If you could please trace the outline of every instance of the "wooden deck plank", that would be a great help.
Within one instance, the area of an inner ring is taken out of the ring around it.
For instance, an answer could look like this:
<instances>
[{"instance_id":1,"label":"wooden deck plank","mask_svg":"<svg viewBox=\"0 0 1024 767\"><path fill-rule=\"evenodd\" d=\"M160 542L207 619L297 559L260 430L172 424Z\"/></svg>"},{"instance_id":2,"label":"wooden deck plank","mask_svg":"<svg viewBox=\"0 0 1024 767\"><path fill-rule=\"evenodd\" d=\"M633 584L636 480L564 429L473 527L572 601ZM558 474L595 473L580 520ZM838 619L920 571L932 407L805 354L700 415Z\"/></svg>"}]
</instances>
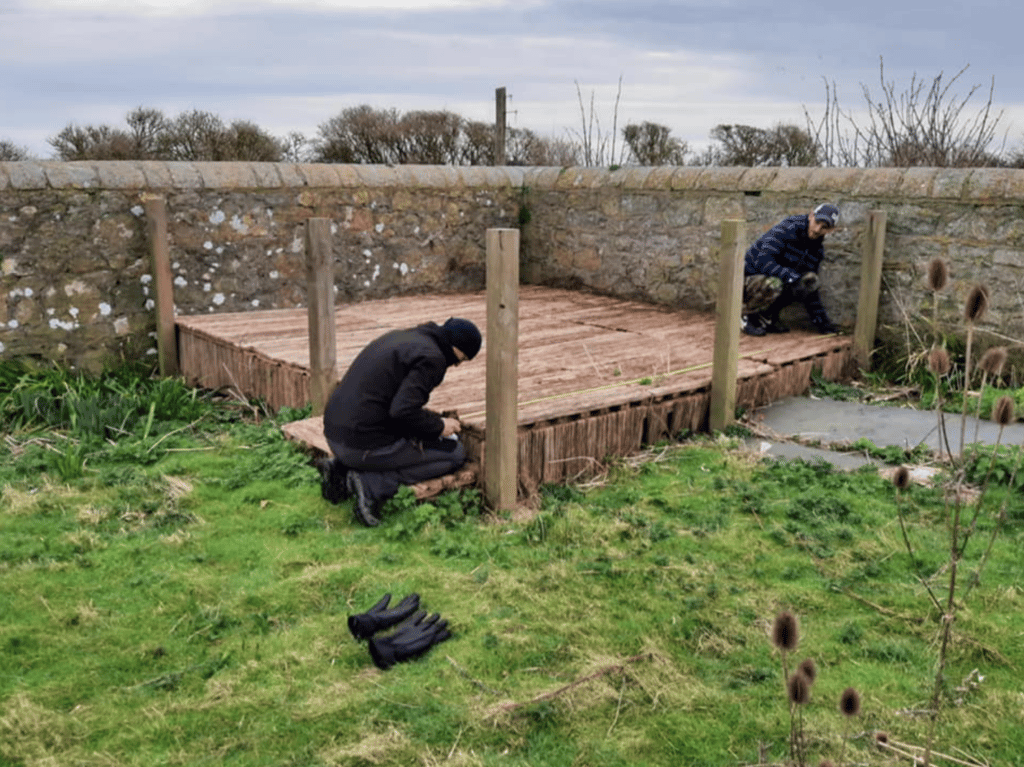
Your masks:
<instances>
[{"instance_id":1,"label":"wooden deck plank","mask_svg":"<svg viewBox=\"0 0 1024 767\"><path fill-rule=\"evenodd\" d=\"M569 290L522 286L519 299L519 423L521 460L542 462L526 471L525 485L569 475L571 461L580 462L581 441L592 441L596 459L637 447L638 435L662 428L693 428L701 423L709 395L714 341L714 316L710 313L683 311ZM262 396L274 410L284 405L301 407L308 396L308 322L306 309L278 309L262 311L177 317L183 374L206 387L235 386L248 396ZM810 371L817 366L838 377L851 368L852 340L844 336L826 337L796 330L785 335L740 338L738 380L743 397L738 397L738 405L765 404L775 398L801 393L810 382ZM405 296L335 307L337 366L340 375L367 343L386 331L461 315L486 328L486 294L480 293ZM485 349L476 360L450 369L444 381L432 394L429 406L440 411L457 411L467 430L467 448L477 460L485 440ZM284 427L290 437L326 453L319 417Z\"/></svg>"}]
</instances>

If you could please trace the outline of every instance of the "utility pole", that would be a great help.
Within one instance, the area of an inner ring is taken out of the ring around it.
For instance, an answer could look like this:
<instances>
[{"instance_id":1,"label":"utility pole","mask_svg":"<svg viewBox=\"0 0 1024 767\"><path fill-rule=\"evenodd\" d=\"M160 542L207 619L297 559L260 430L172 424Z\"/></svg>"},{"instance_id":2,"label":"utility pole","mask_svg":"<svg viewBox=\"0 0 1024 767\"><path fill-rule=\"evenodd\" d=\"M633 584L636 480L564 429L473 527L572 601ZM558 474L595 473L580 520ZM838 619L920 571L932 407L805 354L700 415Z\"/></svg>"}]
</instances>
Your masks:
<instances>
[{"instance_id":1,"label":"utility pole","mask_svg":"<svg viewBox=\"0 0 1024 767\"><path fill-rule=\"evenodd\" d=\"M495 145L494 146L494 160L493 164L496 166L504 166L506 163L505 155L506 137L506 87L498 87L496 91Z\"/></svg>"}]
</instances>

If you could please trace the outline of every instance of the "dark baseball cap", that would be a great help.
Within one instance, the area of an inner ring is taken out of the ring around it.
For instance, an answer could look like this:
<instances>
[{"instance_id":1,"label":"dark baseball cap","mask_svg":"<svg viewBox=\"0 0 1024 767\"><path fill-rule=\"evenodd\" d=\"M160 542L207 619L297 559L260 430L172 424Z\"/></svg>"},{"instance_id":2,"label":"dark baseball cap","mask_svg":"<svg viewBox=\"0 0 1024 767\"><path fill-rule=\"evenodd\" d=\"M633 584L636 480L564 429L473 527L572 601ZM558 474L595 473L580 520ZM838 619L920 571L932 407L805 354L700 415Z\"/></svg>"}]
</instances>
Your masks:
<instances>
[{"instance_id":1,"label":"dark baseball cap","mask_svg":"<svg viewBox=\"0 0 1024 767\"><path fill-rule=\"evenodd\" d=\"M813 215L814 219L827 225L828 228L833 228L838 224L839 216L839 210L837 206L829 203L824 203L815 208Z\"/></svg>"}]
</instances>

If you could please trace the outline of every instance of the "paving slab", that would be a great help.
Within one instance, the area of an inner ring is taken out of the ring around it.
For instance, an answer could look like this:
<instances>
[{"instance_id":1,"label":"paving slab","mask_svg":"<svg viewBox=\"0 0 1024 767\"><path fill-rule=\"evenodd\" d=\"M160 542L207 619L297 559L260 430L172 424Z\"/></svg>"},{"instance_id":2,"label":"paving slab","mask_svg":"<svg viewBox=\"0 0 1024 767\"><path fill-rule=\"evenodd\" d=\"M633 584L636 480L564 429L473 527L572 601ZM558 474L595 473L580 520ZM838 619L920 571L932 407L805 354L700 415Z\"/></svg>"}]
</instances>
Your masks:
<instances>
[{"instance_id":1,"label":"paving slab","mask_svg":"<svg viewBox=\"0 0 1024 767\"><path fill-rule=\"evenodd\" d=\"M768 457L810 460L824 460L844 469L880 463L870 457L827 448L845 446L864 438L879 447L898 446L908 450L924 445L938 454L940 432L936 413L905 407L866 404L808 397L794 397L780 400L753 412L752 419L767 436L747 439L748 448ZM995 444L999 439L999 427L990 421L968 415L964 427L965 443ZM943 417L948 441L954 452L960 449L961 415L945 413ZM1015 445L1024 441L1024 424L1018 422L1004 427L1000 444ZM818 443L820 447L807 446L808 441Z\"/></svg>"}]
</instances>

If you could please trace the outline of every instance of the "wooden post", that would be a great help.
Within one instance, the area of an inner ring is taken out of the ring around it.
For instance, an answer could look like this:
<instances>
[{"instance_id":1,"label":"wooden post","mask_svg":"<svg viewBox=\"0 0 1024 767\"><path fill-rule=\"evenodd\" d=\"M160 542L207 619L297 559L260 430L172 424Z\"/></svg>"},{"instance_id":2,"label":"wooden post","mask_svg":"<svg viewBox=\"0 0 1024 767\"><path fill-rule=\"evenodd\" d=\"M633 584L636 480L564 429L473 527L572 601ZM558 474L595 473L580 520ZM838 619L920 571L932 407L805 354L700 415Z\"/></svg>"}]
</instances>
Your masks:
<instances>
[{"instance_id":1,"label":"wooden post","mask_svg":"<svg viewBox=\"0 0 1024 767\"><path fill-rule=\"evenodd\" d=\"M714 431L721 431L734 420L738 369L738 354L743 292L743 250L744 222L739 220L724 220L721 227L719 288L716 309L716 324L709 419L709 428Z\"/></svg>"},{"instance_id":2,"label":"wooden post","mask_svg":"<svg viewBox=\"0 0 1024 767\"><path fill-rule=\"evenodd\" d=\"M506 162L506 87L500 87L496 89L496 108L495 131L494 158L494 166L504 166Z\"/></svg>"},{"instance_id":3,"label":"wooden post","mask_svg":"<svg viewBox=\"0 0 1024 767\"><path fill-rule=\"evenodd\" d=\"M175 376L179 374L180 368L177 345L172 276L169 257L166 203L165 197L147 194L144 198L144 205L151 252L151 261L155 294L156 320L159 371L161 376Z\"/></svg>"},{"instance_id":4,"label":"wooden post","mask_svg":"<svg viewBox=\"0 0 1024 767\"><path fill-rule=\"evenodd\" d=\"M884 211L874 210L869 212L864 236L858 307L854 333L854 351L857 364L863 371L871 370L871 360L876 331L882 267L884 259L884 242L886 229L887 215Z\"/></svg>"},{"instance_id":5,"label":"wooden post","mask_svg":"<svg viewBox=\"0 0 1024 767\"><path fill-rule=\"evenodd\" d=\"M309 218L306 223L305 237L310 369L310 399L313 415L322 415L336 379L336 336L334 312L334 267L330 218Z\"/></svg>"},{"instance_id":6,"label":"wooden post","mask_svg":"<svg viewBox=\"0 0 1024 767\"><path fill-rule=\"evenodd\" d=\"M515 229L488 229L486 233L486 282L487 304L486 367L486 408L484 458L484 476L485 496L491 508L497 511L514 509L517 500L518 482L518 436L517 432L518 368L518 297L519 275L519 231Z\"/></svg>"}]
</instances>

